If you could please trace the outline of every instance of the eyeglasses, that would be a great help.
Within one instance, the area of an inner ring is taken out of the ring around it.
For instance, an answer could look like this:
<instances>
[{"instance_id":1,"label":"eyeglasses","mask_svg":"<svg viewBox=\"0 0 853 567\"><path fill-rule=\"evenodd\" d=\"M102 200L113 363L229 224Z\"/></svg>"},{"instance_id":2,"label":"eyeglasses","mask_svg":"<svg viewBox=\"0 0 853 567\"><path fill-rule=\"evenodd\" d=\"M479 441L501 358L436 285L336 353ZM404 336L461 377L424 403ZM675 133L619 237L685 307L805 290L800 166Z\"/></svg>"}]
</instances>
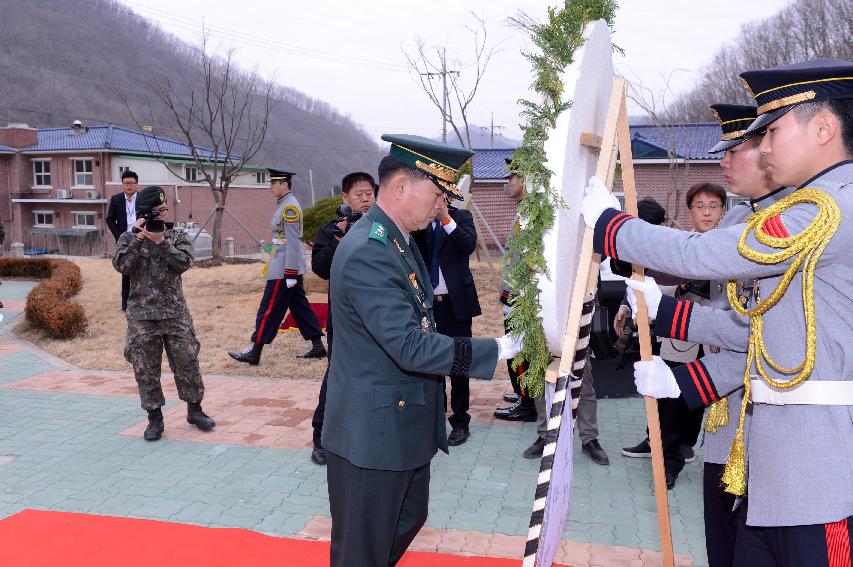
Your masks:
<instances>
[{"instance_id":1,"label":"eyeglasses","mask_svg":"<svg viewBox=\"0 0 853 567\"><path fill-rule=\"evenodd\" d=\"M126 186L138 185L138 182L136 181L125 181L121 183Z\"/></svg>"},{"instance_id":2,"label":"eyeglasses","mask_svg":"<svg viewBox=\"0 0 853 567\"><path fill-rule=\"evenodd\" d=\"M709 203L707 204L703 203L699 203L688 208L692 209L696 209L700 211L708 210L713 212L723 207L718 203Z\"/></svg>"}]
</instances>

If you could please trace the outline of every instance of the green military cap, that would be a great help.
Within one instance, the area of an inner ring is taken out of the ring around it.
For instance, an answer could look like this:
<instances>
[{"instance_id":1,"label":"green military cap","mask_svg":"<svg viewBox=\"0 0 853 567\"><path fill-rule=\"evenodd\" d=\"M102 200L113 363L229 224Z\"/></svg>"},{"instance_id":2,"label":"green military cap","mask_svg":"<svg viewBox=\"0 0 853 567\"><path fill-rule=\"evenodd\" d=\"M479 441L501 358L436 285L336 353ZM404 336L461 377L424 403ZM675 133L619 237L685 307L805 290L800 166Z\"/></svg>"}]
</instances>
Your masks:
<instances>
[{"instance_id":1,"label":"green military cap","mask_svg":"<svg viewBox=\"0 0 853 567\"><path fill-rule=\"evenodd\" d=\"M391 156L408 165L423 172L450 197L457 200L463 200L463 195L455 184L461 169L470 159L473 155L472 151L462 148L458 148L434 141L424 137L412 135L405 135L383 134L381 139L392 144L389 152Z\"/></svg>"},{"instance_id":2,"label":"green military cap","mask_svg":"<svg viewBox=\"0 0 853 567\"><path fill-rule=\"evenodd\" d=\"M789 111L796 105L801 103L853 98L853 62L839 59L813 59L805 62L765 69L749 71L740 74L741 82L756 101L758 118L748 127L747 134L762 130Z\"/></svg>"},{"instance_id":3,"label":"green military cap","mask_svg":"<svg viewBox=\"0 0 853 567\"><path fill-rule=\"evenodd\" d=\"M710 106L712 112L719 123L722 131L719 142L707 153L711 154L726 151L744 142L750 138L746 134L746 129L757 117L755 106L718 103Z\"/></svg>"},{"instance_id":4,"label":"green military cap","mask_svg":"<svg viewBox=\"0 0 853 567\"><path fill-rule=\"evenodd\" d=\"M270 182L281 181L290 181L295 174L291 172L269 168L268 170Z\"/></svg>"}]
</instances>

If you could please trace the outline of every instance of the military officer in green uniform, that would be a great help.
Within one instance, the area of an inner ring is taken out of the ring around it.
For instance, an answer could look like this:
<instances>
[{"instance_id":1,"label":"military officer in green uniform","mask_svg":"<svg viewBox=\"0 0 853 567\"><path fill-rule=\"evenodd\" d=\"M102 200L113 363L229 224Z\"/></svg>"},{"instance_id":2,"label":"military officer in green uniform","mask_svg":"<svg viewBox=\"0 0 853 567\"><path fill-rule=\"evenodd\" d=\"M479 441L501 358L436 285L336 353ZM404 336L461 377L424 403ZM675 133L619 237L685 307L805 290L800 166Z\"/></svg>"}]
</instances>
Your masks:
<instances>
[{"instance_id":1,"label":"military officer in green uniform","mask_svg":"<svg viewBox=\"0 0 853 567\"><path fill-rule=\"evenodd\" d=\"M426 227L436 217L438 204L445 194L459 200L462 196L453 181L473 153L416 136L385 135L381 138L393 145L378 167L380 189L376 203L349 231L338 247L331 269L330 292L336 339L328 376L328 392L322 440L327 456L327 474L332 523L331 565L366 566L395 565L427 518L431 458L440 449L446 452L444 375L491 379L498 360L514 357L521 343L509 335L496 339L457 338L436 334L432 308L432 289L427 268L409 233Z\"/></svg>"}]
</instances>

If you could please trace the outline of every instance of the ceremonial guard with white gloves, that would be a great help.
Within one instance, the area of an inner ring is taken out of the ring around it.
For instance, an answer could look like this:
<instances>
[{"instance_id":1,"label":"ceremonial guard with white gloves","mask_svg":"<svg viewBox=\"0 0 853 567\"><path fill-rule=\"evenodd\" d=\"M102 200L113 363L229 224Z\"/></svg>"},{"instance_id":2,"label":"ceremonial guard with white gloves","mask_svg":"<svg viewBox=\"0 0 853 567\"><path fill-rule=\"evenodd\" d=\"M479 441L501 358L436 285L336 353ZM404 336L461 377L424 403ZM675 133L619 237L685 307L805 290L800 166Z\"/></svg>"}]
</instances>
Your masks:
<instances>
[{"instance_id":1,"label":"ceremonial guard with white gloves","mask_svg":"<svg viewBox=\"0 0 853 567\"><path fill-rule=\"evenodd\" d=\"M277 207L271 221L273 235L271 256L261 271L266 280L265 290L256 316L255 329L251 337L251 345L241 351L234 351L227 353L235 360L253 365L259 364L263 346L271 343L277 335L281 324L289 308L303 338L313 343L311 349L298 357L305 358L321 358L326 356L326 350L322 343L323 332L318 320L307 299L303 285L303 275L307 270L304 254L304 246L301 240L303 233L303 216L301 206L292 191L292 173L269 168L271 194L277 199Z\"/></svg>"},{"instance_id":2,"label":"ceremonial guard with white gloves","mask_svg":"<svg viewBox=\"0 0 853 567\"><path fill-rule=\"evenodd\" d=\"M649 226L618 210L618 203L600 181L593 178L582 205L585 221L594 228L594 251L689 278L727 280L726 292L733 309L731 317L713 317L718 337L699 339L728 349L672 370L658 359L634 365L638 390L645 395L668 398L682 394L690 407L706 406L743 387L745 403L728 417L738 425L723 477L728 492L744 498L745 522L737 530L733 566L783 566L849 565L851 525L853 521L853 357L846 356L853 324L853 282L849 277L853 262L853 124L853 63L839 60L817 60L740 74L756 101L758 117L744 133L766 132L759 146L775 185L797 187L794 192L736 225L696 234ZM670 316L676 325L696 319L689 303ZM751 286L756 291L745 309L737 293ZM749 445L745 444L745 419L750 410ZM648 307L659 318L665 302Z\"/></svg>"}]
</instances>

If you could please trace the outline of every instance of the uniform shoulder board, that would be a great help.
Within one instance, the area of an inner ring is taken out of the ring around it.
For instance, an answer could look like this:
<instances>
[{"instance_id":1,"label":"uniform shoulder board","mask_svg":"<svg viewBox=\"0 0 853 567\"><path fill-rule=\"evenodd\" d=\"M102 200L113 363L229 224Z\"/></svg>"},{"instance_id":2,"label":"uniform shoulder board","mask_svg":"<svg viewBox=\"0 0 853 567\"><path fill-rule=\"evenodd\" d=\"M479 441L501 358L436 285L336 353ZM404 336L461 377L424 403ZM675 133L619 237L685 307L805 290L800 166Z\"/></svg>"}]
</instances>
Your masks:
<instances>
[{"instance_id":1,"label":"uniform shoulder board","mask_svg":"<svg viewBox=\"0 0 853 567\"><path fill-rule=\"evenodd\" d=\"M378 241L382 243L383 245L387 245L387 231L381 223L377 222L373 222L371 229L369 233L369 239L373 239Z\"/></svg>"},{"instance_id":2,"label":"uniform shoulder board","mask_svg":"<svg viewBox=\"0 0 853 567\"><path fill-rule=\"evenodd\" d=\"M301 217L301 212L297 206L292 204L289 204L284 207L282 211L282 218L288 223L294 223L299 221Z\"/></svg>"}]
</instances>

